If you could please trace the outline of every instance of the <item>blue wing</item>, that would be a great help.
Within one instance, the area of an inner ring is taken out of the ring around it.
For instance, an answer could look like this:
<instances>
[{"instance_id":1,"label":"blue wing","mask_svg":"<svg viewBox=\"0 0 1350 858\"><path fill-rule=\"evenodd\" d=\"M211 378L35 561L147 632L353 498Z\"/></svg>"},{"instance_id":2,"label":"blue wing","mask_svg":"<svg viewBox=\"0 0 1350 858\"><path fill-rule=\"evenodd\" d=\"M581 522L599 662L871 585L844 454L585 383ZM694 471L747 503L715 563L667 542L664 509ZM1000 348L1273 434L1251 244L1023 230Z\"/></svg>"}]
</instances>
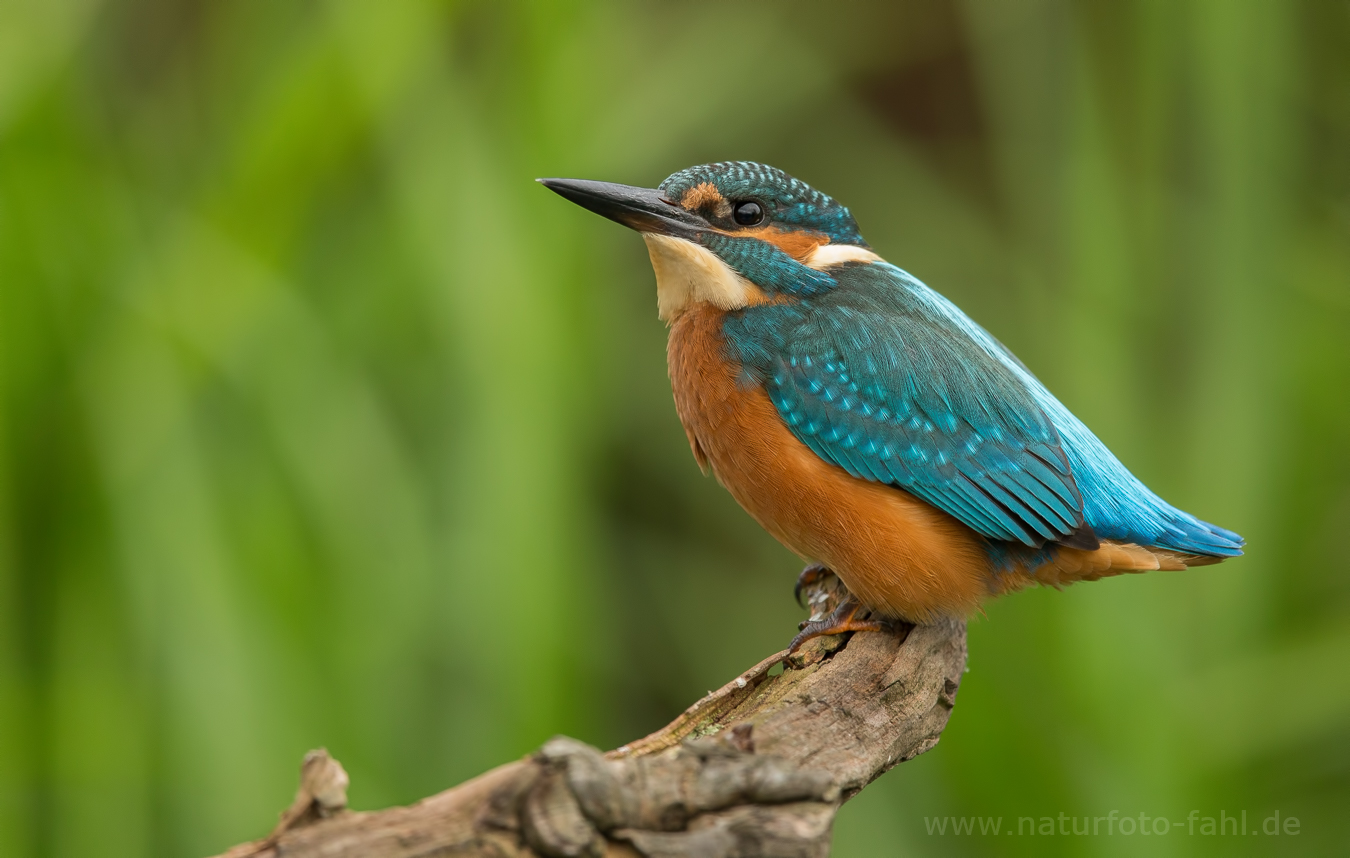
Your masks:
<instances>
[{"instance_id":1,"label":"blue wing","mask_svg":"<svg viewBox=\"0 0 1350 858\"><path fill-rule=\"evenodd\" d=\"M831 270L839 286L807 302L761 306L729 316L725 324L728 342L748 371L766 388L776 409L795 435L818 455L861 478L898 486L947 512L986 537L1037 546L1052 540L1093 547L1096 535L1210 554L1239 553L1240 538L1170 507L1135 479L1002 345L949 302L898 268L882 263Z\"/></svg>"}]
</instances>

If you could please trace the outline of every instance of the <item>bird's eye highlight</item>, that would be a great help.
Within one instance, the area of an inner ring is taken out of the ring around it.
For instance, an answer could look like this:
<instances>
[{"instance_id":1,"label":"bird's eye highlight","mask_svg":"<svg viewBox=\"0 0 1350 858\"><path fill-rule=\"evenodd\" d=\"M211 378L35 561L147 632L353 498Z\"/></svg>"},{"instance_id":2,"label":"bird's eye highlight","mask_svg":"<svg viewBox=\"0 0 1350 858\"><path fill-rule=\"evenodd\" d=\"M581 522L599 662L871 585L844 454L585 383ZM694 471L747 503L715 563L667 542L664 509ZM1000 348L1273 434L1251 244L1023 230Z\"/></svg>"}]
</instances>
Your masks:
<instances>
[{"instance_id":1,"label":"bird's eye highlight","mask_svg":"<svg viewBox=\"0 0 1350 858\"><path fill-rule=\"evenodd\" d=\"M753 226L763 221L764 215L762 208L758 203L751 201L737 203L733 211L733 218L737 224L745 226Z\"/></svg>"}]
</instances>

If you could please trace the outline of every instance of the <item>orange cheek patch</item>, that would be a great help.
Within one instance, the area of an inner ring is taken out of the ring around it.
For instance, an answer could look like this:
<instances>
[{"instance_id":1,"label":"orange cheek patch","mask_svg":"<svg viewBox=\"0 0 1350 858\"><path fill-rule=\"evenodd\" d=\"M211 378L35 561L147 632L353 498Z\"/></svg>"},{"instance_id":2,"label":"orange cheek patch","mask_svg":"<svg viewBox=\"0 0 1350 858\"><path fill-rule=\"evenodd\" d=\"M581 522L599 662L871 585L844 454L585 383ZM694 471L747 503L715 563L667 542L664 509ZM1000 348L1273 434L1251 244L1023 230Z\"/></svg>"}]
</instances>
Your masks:
<instances>
[{"instance_id":1,"label":"orange cheek patch","mask_svg":"<svg viewBox=\"0 0 1350 858\"><path fill-rule=\"evenodd\" d=\"M733 235L758 239L774 245L798 261L804 263L819 246L830 243L828 237L812 231L790 231L771 226L731 233Z\"/></svg>"}]
</instances>

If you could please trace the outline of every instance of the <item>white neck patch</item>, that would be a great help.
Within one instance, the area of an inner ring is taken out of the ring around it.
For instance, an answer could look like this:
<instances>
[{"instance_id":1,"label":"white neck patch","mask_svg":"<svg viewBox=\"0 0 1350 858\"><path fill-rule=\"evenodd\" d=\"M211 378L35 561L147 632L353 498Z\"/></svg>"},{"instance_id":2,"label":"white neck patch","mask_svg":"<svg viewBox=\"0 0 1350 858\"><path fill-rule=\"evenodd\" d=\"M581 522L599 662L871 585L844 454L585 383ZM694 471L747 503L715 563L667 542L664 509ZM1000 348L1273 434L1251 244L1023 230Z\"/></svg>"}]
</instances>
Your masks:
<instances>
[{"instance_id":1,"label":"white neck patch","mask_svg":"<svg viewBox=\"0 0 1350 858\"><path fill-rule=\"evenodd\" d=\"M852 262L873 263L882 261L878 255L867 249L847 244L824 244L815 248L805 262L807 266L817 270L822 270L831 266Z\"/></svg>"},{"instance_id":2,"label":"white neck patch","mask_svg":"<svg viewBox=\"0 0 1350 858\"><path fill-rule=\"evenodd\" d=\"M643 233L657 281L659 318L669 323L691 304L706 302L724 310L738 309L763 300L765 296L754 284L742 277L710 251L688 240L651 233Z\"/></svg>"},{"instance_id":3,"label":"white neck patch","mask_svg":"<svg viewBox=\"0 0 1350 858\"><path fill-rule=\"evenodd\" d=\"M736 310L768 299L759 288L736 272L712 252L689 240L652 233L644 233L643 238L647 245L657 282L659 317L668 323L690 305L704 301L723 310ZM871 251L857 246L825 244L815 248L805 262L808 267L819 270L850 262L870 263L881 262L881 258Z\"/></svg>"}]
</instances>

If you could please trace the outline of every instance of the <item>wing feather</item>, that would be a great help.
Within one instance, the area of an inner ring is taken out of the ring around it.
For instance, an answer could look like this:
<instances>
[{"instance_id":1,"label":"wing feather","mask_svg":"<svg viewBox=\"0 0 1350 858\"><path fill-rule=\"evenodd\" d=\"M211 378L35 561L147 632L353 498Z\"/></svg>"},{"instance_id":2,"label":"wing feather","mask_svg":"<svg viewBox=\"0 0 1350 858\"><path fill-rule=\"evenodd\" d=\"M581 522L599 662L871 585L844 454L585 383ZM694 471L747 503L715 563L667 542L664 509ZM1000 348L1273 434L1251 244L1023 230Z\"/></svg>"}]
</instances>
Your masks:
<instances>
[{"instance_id":1,"label":"wing feather","mask_svg":"<svg viewBox=\"0 0 1350 858\"><path fill-rule=\"evenodd\" d=\"M728 342L766 388L775 407L793 433L820 457L863 479L898 486L947 512L987 537L1034 545L1074 537L1084 526L1083 501L1056 428L1028 388L1024 373L1003 347L934 294L890 265L860 265L832 271L840 286L808 303L761 306L728 317Z\"/></svg>"}]
</instances>

